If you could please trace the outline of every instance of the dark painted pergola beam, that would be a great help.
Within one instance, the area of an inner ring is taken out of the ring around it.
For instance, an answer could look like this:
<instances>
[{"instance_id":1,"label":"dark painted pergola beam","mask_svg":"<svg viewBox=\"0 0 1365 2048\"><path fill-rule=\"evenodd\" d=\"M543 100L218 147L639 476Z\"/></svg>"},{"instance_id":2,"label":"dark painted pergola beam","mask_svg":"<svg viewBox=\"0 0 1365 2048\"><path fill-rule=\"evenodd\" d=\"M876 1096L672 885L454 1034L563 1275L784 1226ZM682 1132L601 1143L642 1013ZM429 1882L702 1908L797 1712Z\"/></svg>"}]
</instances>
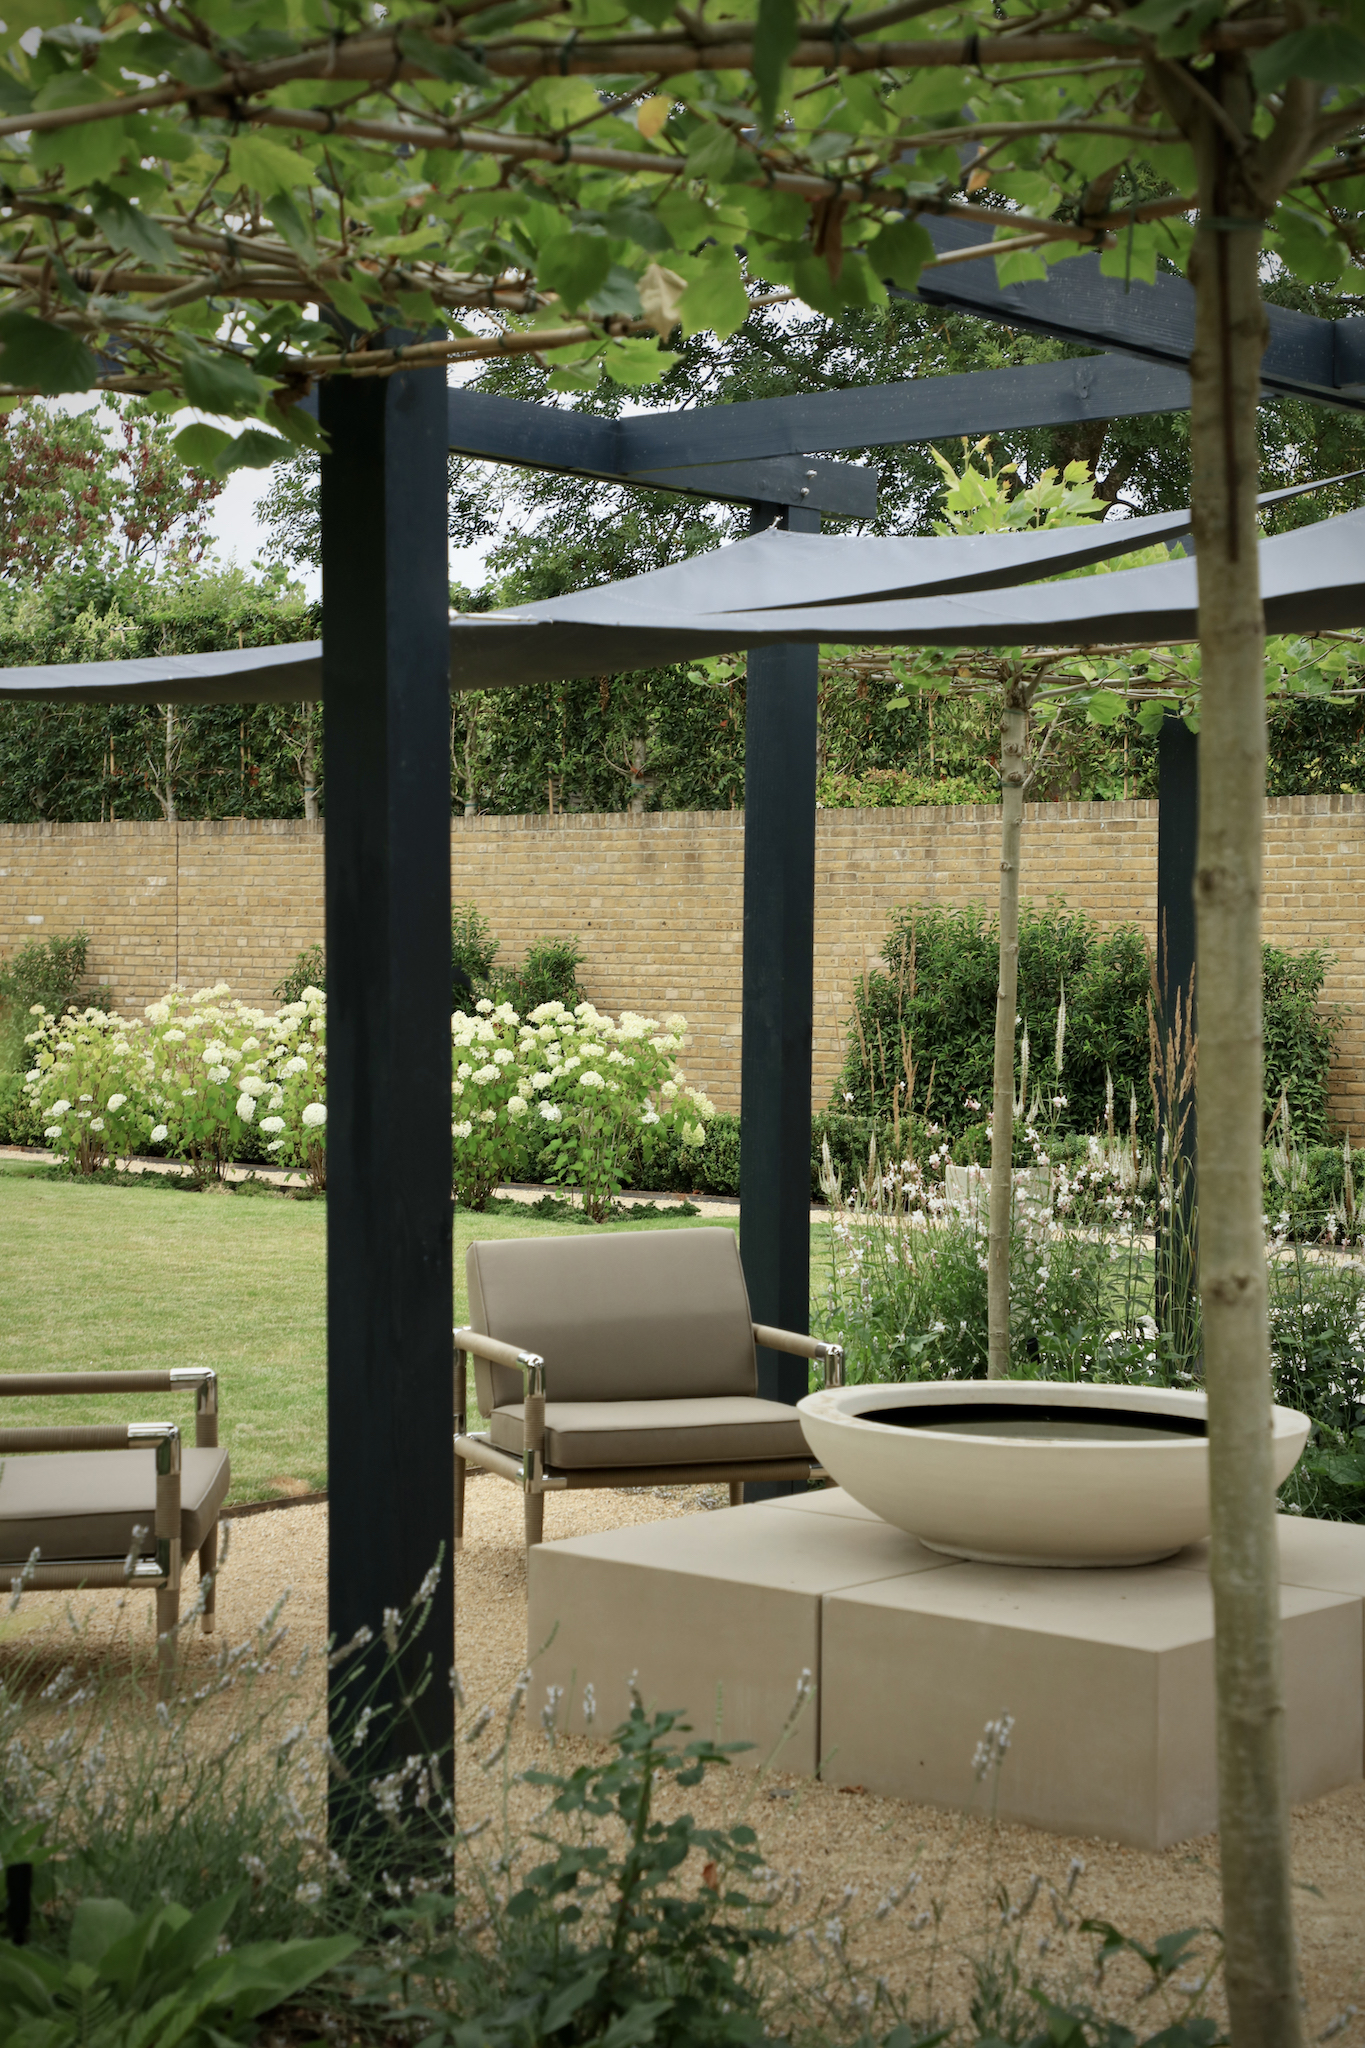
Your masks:
<instances>
[{"instance_id":1,"label":"dark painted pergola beam","mask_svg":"<svg viewBox=\"0 0 1365 2048\"><path fill-rule=\"evenodd\" d=\"M558 474L649 488L666 489L708 501L772 504L859 518L875 517L877 476L873 469L816 458L792 444L760 450L755 459L736 444L735 432L710 435L714 454L699 458L684 433L682 457L658 456L638 430L649 423L635 419L616 420L454 387L448 391L449 446L452 453ZM735 427L746 407L709 408L677 416L686 421L706 420L721 411Z\"/></svg>"},{"instance_id":2,"label":"dark painted pergola beam","mask_svg":"<svg viewBox=\"0 0 1365 2048\"><path fill-rule=\"evenodd\" d=\"M971 261L926 273L915 292L894 294L1076 344L1120 352L1164 367L1181 368L1188 364L1194 341L1195 291L1184 278L1161 272L1151 284L1103 275L1095 255L1058 262L1044 279L1000 287L990 260ZM1365 412L1365 319L1326 320L1267 304L1268 340L1261 375L1263 392ZM923 222L940 254L981 243L980 231L954 221L927 218Z\"/></svg>"}]
</instances>

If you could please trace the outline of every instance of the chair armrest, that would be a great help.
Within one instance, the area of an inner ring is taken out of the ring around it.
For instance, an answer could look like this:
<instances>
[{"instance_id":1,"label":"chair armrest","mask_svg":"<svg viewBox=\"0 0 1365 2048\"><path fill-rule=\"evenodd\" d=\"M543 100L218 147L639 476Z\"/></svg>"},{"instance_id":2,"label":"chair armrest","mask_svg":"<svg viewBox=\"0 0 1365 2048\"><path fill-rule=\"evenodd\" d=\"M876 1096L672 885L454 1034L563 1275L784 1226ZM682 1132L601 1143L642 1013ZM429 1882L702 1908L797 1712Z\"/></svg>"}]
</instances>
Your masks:
<instances>
[{"instance_id":1,"label":"chair armrest","mask_svg":"<svg viewBox=\"0 0 1365 2048\"><path fill-rule=\"evenodd\" d=\"M510 1369L521 1371L528 1379L528 1394L544 1394L544 1359L539 1355L467 1328L454 1331L454 1343L457 1353L469 1353Z\"/></svg>"},{"instance_id":2,"label":"chair armrest","mask_svg":"<svg viewBox=\"0 0 1365 2048\"><path fill-rule=\"evenodd\" d=\"M754 1342L764 1348L802 1357L821 1360L825 1366L824 1383L826 1388L843 1386L844 1380L844 1351L842 1346L772 1326L755 1323L753 1327Z\"/></svg>"},{"instance_id":3,"label":"chair armrest","mask_svg":"<svg viewBox=\"0 0 1365 2048\"><path fill-rule=\"evenodd\" d=\"M169 1393L192 1387L196 1390L196 1448L218 1448L218 1396L216 1371L208 1367L179 1368L114 1372L47 1372L0 1374L0 1398L147 1392ZM87 1443L86 1448L106 1447Z\"/></svg>"}]
</instances>

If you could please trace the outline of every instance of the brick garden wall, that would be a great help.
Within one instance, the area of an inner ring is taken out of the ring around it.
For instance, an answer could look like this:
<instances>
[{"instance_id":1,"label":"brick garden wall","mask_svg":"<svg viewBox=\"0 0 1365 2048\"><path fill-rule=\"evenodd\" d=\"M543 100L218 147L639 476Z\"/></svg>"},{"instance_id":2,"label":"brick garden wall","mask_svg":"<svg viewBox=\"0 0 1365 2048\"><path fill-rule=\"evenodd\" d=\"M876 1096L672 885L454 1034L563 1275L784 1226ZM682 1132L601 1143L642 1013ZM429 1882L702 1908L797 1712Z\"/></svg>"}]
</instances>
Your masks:
<instances>
[{"instance_id":1,"label":"brick garden wall","mask_svg":"<svg viewBox=\"0 0 1365 2048\"><path fill-rule=\"evenodd\" d=\"M721 812L498 817L451 821L453 895L478 902L514 963L535 936L577 932L585 945L584 991L603 1008L683 1009L693 1025L688 1072L724 1108L738 1108L743 813ZM110 1004L133 1014L177 978L193 988L222 978L242 997L263 1003L299 949L323 935L323 826L296 821L227 821L222 823L0 826L0 959L28 937L89 930L91 970ZM843 1028L855 979L876 961L890 910L908 900L957 906L995 900L998 814L991 806L821 812L817 826L814 1103L823 1106L842 1058ZM1289 946L1323 945L1336 956L1327 995L1350 1009L1333 1084L1333 1113L1365 1141L1365 795L1276 799L1266 806L1266 937ZM1022 886L1035 902L1059 895L1106 926L1132 919L1153 936L1157 814L1152 802L1028 806Z\"/></svg>"}]
</instances>

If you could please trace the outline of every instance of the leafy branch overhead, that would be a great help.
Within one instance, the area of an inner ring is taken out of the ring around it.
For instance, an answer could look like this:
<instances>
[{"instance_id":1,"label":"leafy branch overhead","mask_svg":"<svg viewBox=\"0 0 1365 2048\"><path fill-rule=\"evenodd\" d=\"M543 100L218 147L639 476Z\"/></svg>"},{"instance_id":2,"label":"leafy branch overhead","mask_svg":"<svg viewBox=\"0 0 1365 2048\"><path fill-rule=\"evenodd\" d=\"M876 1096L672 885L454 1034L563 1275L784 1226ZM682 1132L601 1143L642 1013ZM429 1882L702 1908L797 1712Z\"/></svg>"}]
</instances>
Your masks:
<instances>
[{"instance_id":1,"label":"leafy branch overhead","mask_svg":"<svg viewBox=\"0 0 1365 2048\"><path fill-rule=\"evenodd\" d=\"M208 0L197 6L13 0L0 40L0 400L97 388L144 393L169 412L188 406L242 431L196 421L182 431L182 454L206 469L268 463L319 435L297 401L321 375L383 373L404 362L525 353L638 387L666 369L670 334L731 333L774 287L829 315L913 285L935 252L916 216L949 213L974 221L1008 281L1095 248L1106 271L1149 278L1163 253L1183 266L1195 227L1195 131L1213 66L1242 65L1260 97L1253 127L1261 209L1275 256L1308 282L1362 281L1364 20L1358 0L1267 14L1224 0L1081 0L826 5L826 0L730 0L715 14L662 0L459 0L445 7L324 4L315 0Z\"/></svg>"}]
</instances>

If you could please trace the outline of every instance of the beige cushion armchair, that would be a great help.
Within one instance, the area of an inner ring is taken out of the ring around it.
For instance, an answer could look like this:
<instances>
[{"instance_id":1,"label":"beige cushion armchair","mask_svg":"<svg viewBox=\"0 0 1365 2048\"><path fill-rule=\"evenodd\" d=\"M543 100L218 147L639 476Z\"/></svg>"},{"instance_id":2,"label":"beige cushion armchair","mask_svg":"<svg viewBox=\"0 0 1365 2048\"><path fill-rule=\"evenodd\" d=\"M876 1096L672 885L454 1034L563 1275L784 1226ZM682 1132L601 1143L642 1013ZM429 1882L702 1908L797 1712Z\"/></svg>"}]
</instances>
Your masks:
<instances>
[{"instance_id":1,"label":"beige cushion armchair","mask_svg":"<svg viewBox=\"0 0 1365 2048\"><path fill-rule=\"evenodd\" d=\"M512 1480L524 1489L527 1545L541 1541L546 1490L727 1480L732 1502L741 1500L744 1481L803 1481L821 1475L792 1406L758 1397L755 1344L824 1362L826 1385L842 1384L843 1352L837 1345L753 1323L735 1233L723 1227L474 1243L466 1252L470 1326L455 1332L455 1437L456 1545L462 1543L465 1467L471 1462ZM489 1423L485 1432L468 1432L467 1354L474 1357L478 1407Z\"/></svg>"},{"instance_id":2,"label":"beige cushion armchair","mask_svg":"<svg viewBox=\"0 0 1365 2048\"><path fill-rule=\"evenodd\" d=\"M217 1377L210 1367L142 1371L0 1374L0 1398L147 1392L195 1395L195 1448L182 1448L179 1425L170 1422L0 1428L0 1591L21 1583L39 1590L142 1586L156 1591L159 1697L168 1699L173 1687L183 1559L197 1550L201 1580L206 1582L201 1618L204 1634L213 1632L219 1511L230 1484L229 1454L218 1446Z\"/></svg>"}]
</instances>

